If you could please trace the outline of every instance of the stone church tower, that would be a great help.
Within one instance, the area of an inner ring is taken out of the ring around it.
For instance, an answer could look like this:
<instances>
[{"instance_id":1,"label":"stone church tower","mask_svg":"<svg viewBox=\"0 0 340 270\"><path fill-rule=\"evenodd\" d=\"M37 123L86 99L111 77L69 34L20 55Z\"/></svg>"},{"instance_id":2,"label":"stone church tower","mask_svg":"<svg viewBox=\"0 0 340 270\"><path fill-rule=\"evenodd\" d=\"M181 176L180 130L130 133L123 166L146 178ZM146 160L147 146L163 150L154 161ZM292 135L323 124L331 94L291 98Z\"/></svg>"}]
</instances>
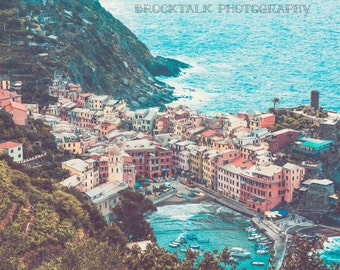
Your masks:
<instances>
[{"instance_id":1,"label":"stone church tower","mask_svg":"<svg viewBox=\"0 0 340 270\"><path fill-rule=\"evenodd\" d=\"M108 182L112 182L119 183L123 181L123 160L122 156L121 151L118 146L114 144L114 145L110 147L109 154L108 173Z\"/></svg>"}]
</instances>

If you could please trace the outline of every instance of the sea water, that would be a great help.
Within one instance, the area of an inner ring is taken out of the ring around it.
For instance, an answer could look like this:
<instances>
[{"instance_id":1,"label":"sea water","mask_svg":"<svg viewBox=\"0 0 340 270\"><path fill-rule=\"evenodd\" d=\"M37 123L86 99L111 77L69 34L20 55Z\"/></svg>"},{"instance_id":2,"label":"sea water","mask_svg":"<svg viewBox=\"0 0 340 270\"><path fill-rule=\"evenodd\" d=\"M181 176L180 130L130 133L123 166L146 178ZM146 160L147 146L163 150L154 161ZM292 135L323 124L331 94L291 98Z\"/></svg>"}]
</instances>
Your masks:
<instances>
[{"instance_id":1,"label":"sea water","mask_svg":"<svg viewBox=\"0 0 340 270\"><path fill-rule=\"evenodd\" d=\"M311 0L303 3L286 0L275 1L263 0L254 4L308 4L308 12L266 13L238 12L218 13L218 4L238 5L255 3L242 0L229 2L216 0L205 1L201 0L168 1L154 0L143 1L131 0L100 0L101 4L133 31L142 42L151 50L152 54L178 59L190 64L191 68L183 71L182 75L176 78L160 78L165 82L175 87L175 95L182 98L178 101L206 113L219 112L235 113L240 111L257 109L264 112L273 106L272 98L277 97L281 100L276 107L292 107L309 103L310 91L316 89L320 91L320 106L330 110L340 111L339 32L340 27L339 0ZM139 13L135 6L146 4L158 6L162 4L177 4L198 5L201 9L204 4L211 4L210 13L179 13L145 12Z\"/></svg>"},{"instance_id":2,"label":"sea water","mask_svg":"<svg viewBox=\"0 0 340 270\"><path fill-rule=\"evenodd\" d=\"M324 248L323 250L319 250L319 252L324 260L326 264L330 265L333 263L340 263L340 236L336 236L338 237L329 237L327 241L324 244Z\"/></svg>"},{"instance_id":3,"label":"sea water","mask_svg":"<svg viewBox=\"0 0 340 270\"><path fill-rule=\"evenodd\" d=\"M244 229L252 224L250 219L226 207L213 202L204 202L202 203L191 203L161 206L157 207L158 211L152 214L148 220L154 230L154 233L157 240L157 244L171 252L178 252L180 258L184 258L184 253L180 250L185 248L183 245L177 248L173 248L169 247L169 243L182 235L189 233L193 233L197 235L198 240L209 240L209 243L198 243L195 241L188 241L187 248L191 244L199 244L201 250L213 252L216 248L220 252L227 246L229 250L234 247L242 247L253 253L250 258L240 259L237 268L256 269L260 267L251 265L251 261L262 261L268 264L269 255L260 255L255 253L255 241L248 241L248 234Z\"/></svg>"}]
</instances>

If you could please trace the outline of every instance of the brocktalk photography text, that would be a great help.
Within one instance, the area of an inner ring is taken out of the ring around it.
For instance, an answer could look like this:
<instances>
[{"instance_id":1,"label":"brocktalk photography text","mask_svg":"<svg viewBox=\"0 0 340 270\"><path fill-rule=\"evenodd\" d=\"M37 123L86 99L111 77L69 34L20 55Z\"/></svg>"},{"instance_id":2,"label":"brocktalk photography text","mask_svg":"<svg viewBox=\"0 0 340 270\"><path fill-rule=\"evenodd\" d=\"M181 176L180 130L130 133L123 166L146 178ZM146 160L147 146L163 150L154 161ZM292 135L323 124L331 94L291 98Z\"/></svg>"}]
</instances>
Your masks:
<instances>
[{"instance_id":1,"label":"brocktalk photography text","mask_svg":"<svg viewBox=\"0 0 340 270\"><path fill-rule=\"evenodd\" d=\"M312 5L300 4L220 4L216 5L210 4L135 4L135 13L197 13L195 14L204 13L209 13L230 14L234 13L271 14L302 14L307 15Z\"/></svg>"}]
</instances>

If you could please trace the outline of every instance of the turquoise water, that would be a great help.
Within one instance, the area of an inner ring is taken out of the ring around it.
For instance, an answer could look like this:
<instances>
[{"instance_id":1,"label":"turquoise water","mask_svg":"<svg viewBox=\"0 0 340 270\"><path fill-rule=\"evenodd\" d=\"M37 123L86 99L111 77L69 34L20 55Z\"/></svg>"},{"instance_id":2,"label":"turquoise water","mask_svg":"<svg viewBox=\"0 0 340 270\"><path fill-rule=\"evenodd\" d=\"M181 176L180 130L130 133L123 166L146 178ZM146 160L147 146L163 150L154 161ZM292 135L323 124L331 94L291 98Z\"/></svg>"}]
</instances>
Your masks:
<instances>
[{"instance_id":1,"label":"turquoise water","mask_svg":"<svg viewBox=\"0 0 340 270\"><path fill-rule=\"evenodd\" d=\"M234 247L242 247L253 253L251 258L244 259L240 259L237 268L241 270L243 266L247 269L252 269L265 268L251 265L251 261L264 261L267 265L269 255L259 255L255 253L255 242L247 240L248 233L243 229L251 225L251 221L247 218L236 212L228 208L213 202L205 202L199 204L193 203L174 205L170 205L158 207L158 211L149 217L149 221L154 229L154 233L158 244L171 252L178 251L181 258L185 255L180 251L183 247L177 249L169 247L168 244L181 235L188 233L195 233L199 239L209 239L209 243L203 243L199 244L201 249L212 252L215 249L221 251L227 246L229 250ZM192 241L188 244L197 244L197 241Z\"/></svg>"},{"instance_id":2,"label":"turquoise water","mask_svg":"<svg viewBox=\"0 0 340 270\"><path fill-rule=\"evenodd\" d=\"M330 237L328 238L328 242L325 242L324 246L324 250L319 250L320 253L325 262L326 263L330 265L330 264L335 263L340 263L340 236L336 236L338 237Z\"/></svg>"},{"instance_id":3,"label":"turquoise water","mask_svg":"<svg viewBox=\"0 0 340 270\"><path fill-rule=\"evenodd\" d=\"M338 0L313 0L298 4L310 4L309 13L262 14L248 13L218 13L217 6L225 1L209 0L179 1L183 4L212 4L211 13L201 14L175 13L135 13L135 4L179 4L177 0L160 1L154 0L144 2L133 0L101 0L100 2L135 33L139 39L145 43L153 54L179 59L192 65L191 69L185 70L179 78L161 78L175 88L176 96L190 96L179 101L196 108L201 112L235 112L253 109L264 111L273 106L272 101L273 97L279 97L281 101L277 106L290 107L309 103L309 91L315 89L320 90L320 105L330 110L340 111L340 91L339 52L338 47L340 23L340 4ZM273 4L272 0L263 0L260 4ZM287 0L280 0L278 4L293 3ZM248 2L240 1L234 4L248 4Z\"/></svg>"}]
</instances>

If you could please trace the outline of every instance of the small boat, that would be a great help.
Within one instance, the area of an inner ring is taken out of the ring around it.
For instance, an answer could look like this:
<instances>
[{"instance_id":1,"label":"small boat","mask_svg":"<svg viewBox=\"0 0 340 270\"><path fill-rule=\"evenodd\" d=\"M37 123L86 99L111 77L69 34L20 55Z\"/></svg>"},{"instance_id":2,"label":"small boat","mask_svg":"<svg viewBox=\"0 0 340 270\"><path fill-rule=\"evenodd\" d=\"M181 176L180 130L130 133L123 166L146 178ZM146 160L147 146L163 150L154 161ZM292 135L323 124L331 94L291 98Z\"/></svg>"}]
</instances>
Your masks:
<instances>
[{"instance_id":1,"label":"small boat","mask_svg":"<svg viewBox=\"0 0 340 270\"><path fill-rule=\"evenodd\" d=\"M258 242L264 242L268 240L267 237L262 237L258 239L255 240Z\"/></svg>"},{"instance_id":2,"label":"small boat","mask_svg":"<svg viewBox=\"0 0 340 270\"><path fill-rule=\"evenodd\" d=\"M264 255L268 254L269 251L266 249L260 249L256 250L256 253L259 254Z\"/></svg>"},{"instance_id":3,"label":"small boat","mask_svg":"<svg viewBox=\"0 0 340 270\"><path fill-rule=\"evenodd\" d=\"M170 246L168 247L176 248L181 244L177 242L172 242L168 244Z\"/></svg>"},{"instance_id":4,"label":"small boat","mask_svg":"<svg viewBox=\"0 0 340 270\"><path fill-rule=\"evenodd\" d=\"M262 262L253 261L251 264L255 266L264 266L265 264L266 263Z\"/></svg>"},{"instance_id":5,"label":"small boat","mask_svg":"<svg viewBox=\"0 0 340 270\"><path fill-rule=\"evenodd\" d=\"M257 241L256 246L269 246L275 244L271 241L264 241L262 242L258 242Z\"/></svg>"},{"instance_id":6,"label":"small boat","mask_svg":"<svg viewBox=\"0 0 340 270\"><path fill-rule=\"evenodd\" d=\"M251 235L258 234L257 230L255 228L254 230L248 231L248 235Z\"/></svg>"},{"instance_id":7,"label":"small boat","mask_svg":"<svg viewBox=\"0 0 340 270\"><path fill-rule=\"evenodd\" d=\"M199 243L209 243L209 239L200 239L196 241Z\"/></svg>"},{"instance_id":8,"label":"small boat","mask_svg":"<svg viewBox=\"0 0 340 270\"><path fill-rule=\"evenodd\" d=\"M237 247L233 247L230 252L230 254L233 258L234 257L246 258L251 256L251 252L248 252L245 248Z\"/></svg>"},{"instance_id":9,"label":"small boat","mask_svg":"<svg viewBox=\"0 0 340 270\"><path fill-rule=\"evenodd\" d=\"M197 240L197 235L193 233L189 233L184 236L189 240Z\"/></svg>"},{"instance_id":10,"label":"small boat","mask_svg":"<svg viewBox=\"0 0 340 270\"><path fill-rule=\"evenodd\" d=\"M248 227L244 229L246 230L245 231L249 232L254 231L256 231L256 228L252 227Z\"/></svg>"},{"instance_id":11,"label":"small boat","mask_svg":"<svg viewBox=\"0 0 340 270\"><path fill-rule=\"evenodd\" d=\"M191 250L192 249L199 250L200 248L200 246L198 245L190 245Z\"/></svg>"},{"instance_id":12,"label":"small boat","mask_svg":"<svg viewBox=\"0 0 340 270\"><path fill-rule=\"evenodd\" d=\"M180 194L178 193L177 192L176 197L181 198L182 198L184 197Z\"/></svg>"},{"instance_id":13,"label":"small boat","mask_svg":"<svg viewBox=\"0 0 340 270\"><path fill-rule=\"evenodd\" d=\"M262 235L258 234L254 234L248 237L249 242L250 241L254 241L262 237Z\"/></svg>"},{"instance_id":14,"label":"small boat","mask_svg":"<svg viewBox=\"0 0 340 270\"><path fill-rule=\"evenodd\" d=\"M187 195L191 197L195 197L198 196L194 193L192 192Z\"/></svg>"}]
</instances>

